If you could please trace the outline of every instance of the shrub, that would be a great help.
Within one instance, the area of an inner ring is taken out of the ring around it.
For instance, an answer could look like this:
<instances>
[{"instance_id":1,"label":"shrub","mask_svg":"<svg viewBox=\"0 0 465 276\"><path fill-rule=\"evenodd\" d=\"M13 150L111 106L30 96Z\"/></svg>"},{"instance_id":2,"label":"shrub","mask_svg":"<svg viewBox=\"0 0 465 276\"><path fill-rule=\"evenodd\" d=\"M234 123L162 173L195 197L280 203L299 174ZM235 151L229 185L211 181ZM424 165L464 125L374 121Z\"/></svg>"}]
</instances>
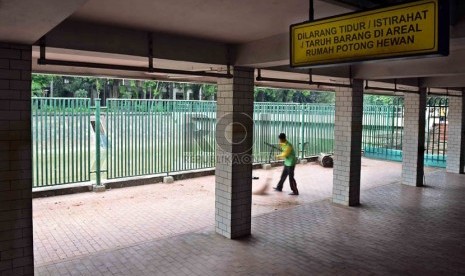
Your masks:
<instances>
[{"instance_id":1,"label":"shrub","mask_svg":"<svg viewBox=\"0 0 465 276\"><path fill-rule=\"evenodd\" d=\"M79 98L86 98L88 97L88 93L87 91L83 89L80 89L74 92L74 97Z\"/></svg>"}]
</instances>

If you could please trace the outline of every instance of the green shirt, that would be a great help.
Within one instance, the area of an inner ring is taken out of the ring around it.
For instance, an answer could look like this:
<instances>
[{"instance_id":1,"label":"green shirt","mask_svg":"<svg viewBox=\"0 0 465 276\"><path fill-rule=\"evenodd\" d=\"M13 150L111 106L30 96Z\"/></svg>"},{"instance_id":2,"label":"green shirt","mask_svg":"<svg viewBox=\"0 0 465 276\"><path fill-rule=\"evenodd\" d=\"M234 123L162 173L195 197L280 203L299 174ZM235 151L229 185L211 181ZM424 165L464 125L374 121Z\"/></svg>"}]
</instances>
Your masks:
<instances>
[{"instance_id":1,"label":"green shirt","mask_svg":"<svg viewBox=\"0 0 465 276\"><path fill-rule=\"evenodd\" d=\"M287 141L286 142L281 144L281 148L282 152L280 156L280 157L284 158L284 165L287 166L295 166L297 161L295 151L292 144Z\"/></svg>"}]
</instances>

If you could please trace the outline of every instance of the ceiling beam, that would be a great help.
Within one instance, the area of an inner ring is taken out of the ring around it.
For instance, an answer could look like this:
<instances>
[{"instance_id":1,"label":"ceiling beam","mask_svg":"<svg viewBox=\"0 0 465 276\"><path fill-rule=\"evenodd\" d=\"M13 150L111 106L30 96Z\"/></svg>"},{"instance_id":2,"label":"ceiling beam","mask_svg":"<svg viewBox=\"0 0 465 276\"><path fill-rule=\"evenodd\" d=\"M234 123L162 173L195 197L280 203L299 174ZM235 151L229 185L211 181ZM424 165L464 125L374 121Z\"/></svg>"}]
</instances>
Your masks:
<instances>
[{"instance_id":1,"label":"ceiling beam","mask_svg":"<svg viewBox=\"0 0 465 276\"><path fill-rule=\"evenodd\" d=\"M461 88L465 87L465 73L463 74L462 74L451 76L434 77L422 78L420 82L423 87L430 87L435 88L433 87L442 88Z\"/></svg>"},{"instance_id":2,"label":"ceiling beam","mask_svg":"<svg viewBox=\"0 0 465 276\"><path fill-rule=\"evenodd\" d=\"M141 31L98 24L93 24L75 21L66 21L46 35L46 46L51 47L65 49L87 51L143 57L148 57L149 49L149 33ZM201 39L182 36L158 33L151 33L153 41L153 57L163 59L213 64L229 64L229 46L223 43Z\"/></svg>"},{"instance_id":3,"label":"ceiling beam","mask_svg":"<svg viewBox=\"0 0 465 276\"><path fill-rule=\"evenodd\" d=\"M354 65L353 70L354 78L381 80L386 79L417 78L421 77L444 76L458 75L465 72L463 65L465 62L465 48L451 51L449 57L420 58L391 61L382 61L374 63L367 63Z\"/></svg>"}]
</instances>

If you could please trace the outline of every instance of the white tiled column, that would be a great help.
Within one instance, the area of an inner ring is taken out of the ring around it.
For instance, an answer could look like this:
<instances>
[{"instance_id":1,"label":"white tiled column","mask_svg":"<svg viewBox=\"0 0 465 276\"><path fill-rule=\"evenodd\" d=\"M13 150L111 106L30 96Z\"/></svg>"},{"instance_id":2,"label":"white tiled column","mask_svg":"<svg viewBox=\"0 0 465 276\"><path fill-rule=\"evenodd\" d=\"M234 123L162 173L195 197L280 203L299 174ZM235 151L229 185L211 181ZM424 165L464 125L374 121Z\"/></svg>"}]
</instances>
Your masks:
<instances>
[{"instance_id":1,"label":"white tiled column","mask_svg":"<svg viewBox=\"0 0 465 276\"><path fill-rule=\"evenodd\" d=\"M250 235L251 231L252 172L253 118L254 70L250 68L234 67L234 78L218 80L217 107L217 119L216 140L217 144L216 159L215 219L216 223L216 232L228 238L237 238Z\"/></svg>"},{"instance_id":2,"label":"white tiled column","mask_svg":"<svg viewBox=\"0 0 465 276\"><path fill-rule=\"evenodd\" d=\"M447 150L447 172L454 173L464 173L465 160L465 122L464 124L465 116L465 102L462 97L449 97L448 122L447 129L448 133Z\"/></svg>"},{"instance_id":3,"label":"white tiled column","mask_svg":"<svg viewBox=\"0 0 465 276\"><path fill-rule=\"evenodd\" d=\"M335 135L334 154L333 187L332 201L335 203L348 206L357 206L360 202L360 185L361 163L362 128L363 112L363 80L353 80L353 88L341 88L336 91L336 103L335 126L334 137Z\"/></svg>"},{"instance_id":4,"label":"white tiled column","mask_svg":"<svg viewBox=\"0 0 465 276\"><path fill-rule=\"evenodd\" d=\"M418 94L405 94L404 99L404 127L402 143L402 183L406 185L419 187L423 186L424 164L425 138L425 118L427 97L426 96L426 88L421 88Z\"/></svg>"},{"instance_id":5,"label":"white tiled column","mask_svg":"<svg viewBox=\"0 0 465 276\"><path fill-rule=\"evenodd\" d=\"M32 164L31 121L31 66L32 50L31 46L0 43L0 275L33 275L32 206Z\"/></svg>"}]
</instances>

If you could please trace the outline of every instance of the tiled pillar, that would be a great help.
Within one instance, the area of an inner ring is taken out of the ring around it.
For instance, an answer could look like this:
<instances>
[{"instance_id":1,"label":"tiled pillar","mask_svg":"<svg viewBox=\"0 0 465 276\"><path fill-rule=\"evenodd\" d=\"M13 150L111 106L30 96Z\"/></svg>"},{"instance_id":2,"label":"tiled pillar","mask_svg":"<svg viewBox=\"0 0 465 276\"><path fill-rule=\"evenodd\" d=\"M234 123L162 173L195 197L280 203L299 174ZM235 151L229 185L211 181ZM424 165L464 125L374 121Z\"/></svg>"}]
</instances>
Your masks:
<instances>
[{"instance_id":1,"label":"tiled pillar","mask_svg":"<svg viewBox=\"0 0 465 276\"><path fill-rule=\"evenodd\" d=\"M353 80L353 88L341 88L336 91L336 108L334 137L335 135L334 152L333 189L332 200L335 203L347 206L357 206L360 202L360 185L361 163L362 128L363 110L363 80Z\"/></svg>"},{"instance_id":2,"label":"tiled pillar","mask_svg":"<svg viewBox=\"0 0 465 276\"><path fill-rule=\"evenodd\" d=\"M449 97L449 101L447 134L448 138L447 147L447 172L464 174L465 158L465 102L462 97Z\"/></svg>"},{"instance_id":3,"label":"tiled pillar","mask_svg":"<svg viewBox=\"0 0 465 276\"><path fill-rule=\"evenodd\" d=\"M251 213L252 179L253 110L254 70L249 68L234 67L234 78L218 80L217 107L217 117L216 140L217 144L216 161L215 217L216 223L216 232L228 238L237 238L249 235L251 231Z\"/></svg>"},{"instance_id":4,"label":"tiled pillar","mask_svg":"<svg viewBox=\"0 0 465 276\"><path fill-rule=\"evenodd\" d=\"M423 186L425 139L425 124L426 104L427 100L426 93L426 88L421 88L418 94L407 93L404 97L404 127L402 143L402 183L406 185L419 187Z\"/></svg>"},{"instance_id":5,"label":"tiled pillar","mask_svg":"<svg viewBox=\"0 0 465 276\"><path fill-rule=\"evenodd\" d=\"M0 275L33 275L32 216L32 183L31 116L31 46L26 46L0 43Z\"/></svg>"}]
</instances>

